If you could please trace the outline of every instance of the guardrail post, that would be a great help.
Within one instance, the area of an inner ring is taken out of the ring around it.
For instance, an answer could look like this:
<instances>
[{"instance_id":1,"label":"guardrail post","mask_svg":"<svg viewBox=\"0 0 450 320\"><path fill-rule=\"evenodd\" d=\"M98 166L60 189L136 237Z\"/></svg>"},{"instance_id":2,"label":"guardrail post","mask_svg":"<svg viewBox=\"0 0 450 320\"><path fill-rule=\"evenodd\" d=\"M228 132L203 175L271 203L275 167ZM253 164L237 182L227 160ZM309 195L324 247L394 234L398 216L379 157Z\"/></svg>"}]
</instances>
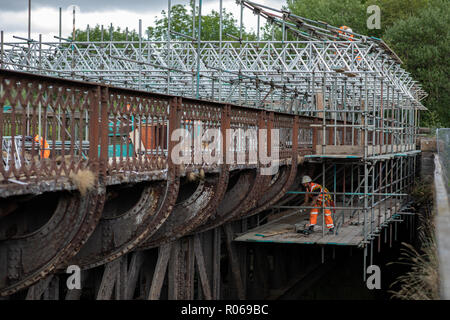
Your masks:
<instances>
[{"instance_id":1,"label":"guardrail post","mask_svg":"<svg viewBox=\"0 0 450 320\"><path fill-rule=\"evenodd\" d=\"M99 169L98 165L99 155L99 114L100 92L100 87L98 86L91 90L91 99L88 123L89 125L89 167L91 171L97 173Z\"/></svg>"},{"instance_id":2,"label":"guardrail post","mask_svg":"<svg viewBox=\"0 0 450 320\"><path fill-rule=\"evenodd\" d=\"M260 151L262 144L261 138L260 135L260 130L266 127L265 125L266 115L266 111L262 110L261 110L258 115L258 119L257 138L257 167L260 167L261 165L260 160Z\"/></svg>"},{"instance_id":3,"label":"guardrail post","mask_svg":"<svg viewBox=\"0 0 450 320\"><path fill-rule=\"evenodd\" d=\"M101 108L100 112L101 116L100 127L100 163L99 172L102 177L103 178L99 180L103 182L106 177L106 172L108 164L108 123L109 119L108 118L108 109L109 91L107 87L99 86L100 96L100 108Z\"/></svg>"},{"instance_id":4,"label":"guardrail post","mask_svg":"<svg viewBox=\"0 0 450 320\"><path fill-rule=\"evenodd\" d=\"M272 153L271 146L272 145L271 140L272 132L274 121L274 113L273 111L269 113L267 121L267 155L271 157L272 157ZM279 151L281 151L280 149ZM278 146L279 148L279 145Z\"/></svg>"},{"instance_id":5,"label":"guardrail post","mask_svg":"<svg viewBox=\"0 0 450 320\"><path fill-rule=\"evenodd\" d=\"M221 117L221 124L222 146L222 163L226 165L227 159L227 155L229 146L227 144L227 129L229 129L231 125L231 109L230 105L225 104L222 110Z\"/></svg>"},{"instance_id":6,"label":"guardrail post","mask_svg":"<svg viewBox=\"0 0 450 320\"><path fill-rule=\"evenodd\" d=\"M292 132L292 154L293 160L295 159L296 162L298 151L298 144L299 126L299 117L297 114L294 118Z\"/></svg>"},{"instance_id":7,"label":"guardrail post","mask_svg":"<svg viewBox=\"0 0 450 320\"><path fill-rule=\"evenodd\" d=\"M312 154L317 154L317 146L319 138L319 132L318 128L314 127L312 129ZM314 120L312 124L314 124L318 123L318 121Z\"/></svg>"},{"instance_id":8,"label":"guardrail post","mask_svg":"<svg viewBox=\"0 0 450 320\"><path fill-rule=\"evenodd\" d=\"M179 175L179 164L177 167L174 163L172 159L172 151L178 141L172 141L172 133L180 127L180 112L182 104L182 97L174 97L170 100L169 111L169 135L168 158L168 178L171 177L173 178Z\"/></svg>"}]
</instances>

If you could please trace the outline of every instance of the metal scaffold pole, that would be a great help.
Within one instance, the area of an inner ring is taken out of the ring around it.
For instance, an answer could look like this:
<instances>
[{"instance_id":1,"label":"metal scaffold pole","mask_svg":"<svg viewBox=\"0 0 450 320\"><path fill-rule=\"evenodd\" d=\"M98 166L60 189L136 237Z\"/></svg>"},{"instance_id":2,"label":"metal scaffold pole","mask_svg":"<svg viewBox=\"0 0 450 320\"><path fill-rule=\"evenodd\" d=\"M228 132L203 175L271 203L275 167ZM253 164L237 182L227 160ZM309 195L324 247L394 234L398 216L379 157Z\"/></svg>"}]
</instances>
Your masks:
<instances>
[{"instance_id":1,"label":"metal scaffold pole","mask_svg":"<svg viewBox=\"0 0 450 320\"><path fill-rule=\"evenodd\" d=\"M197 47L197 77L196 86L197 84L196 91L196 98L199 99L200 97L200 65L201 39L201 35L202 5L202 0L199 0L198 24Z\"/></svg>"}]
</instances>

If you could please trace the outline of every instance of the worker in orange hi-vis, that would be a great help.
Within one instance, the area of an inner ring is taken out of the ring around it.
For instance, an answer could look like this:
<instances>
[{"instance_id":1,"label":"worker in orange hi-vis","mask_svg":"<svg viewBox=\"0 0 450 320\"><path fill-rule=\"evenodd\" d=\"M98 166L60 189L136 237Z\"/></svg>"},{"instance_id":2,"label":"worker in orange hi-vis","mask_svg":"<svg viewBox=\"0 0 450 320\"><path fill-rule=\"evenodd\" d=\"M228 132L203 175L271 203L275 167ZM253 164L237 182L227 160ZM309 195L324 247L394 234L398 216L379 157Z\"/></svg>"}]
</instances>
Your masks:
<instances>
[{"instance_id":1,"label":"worker in orange hi-vis","mask_svg":"<svg viewBox=\"0 0 450 320\"><path fill-rule=\"evenodd\" d=\"M339 29L338 33L344 36L347 36L349 41L354 41L354 35L350 33L346 33L349 32L353 32L353 31L350 27L346 26L341 26ZM356 59L357 61L361 61L361 59L362 59L360 55L357 55ZM357 54L358 54L358 51L357 50L353 51Z\"/></svg>"},{"instance_id":2,"label":"worker in orange hi-vis","mask_svg":"<svg viewBox=\"0 0 450 320\"><path fill-rule=\"evenodd\" d=\"M310 211L310 222L309 231L314 231L314 227L317 223L317 219L319 211L322 206L322 202L324 202L325 207L333 206L333 202L328 190L320 185L316 183L314 183L310 177L306 175L302 177L302 183L306 190L305 200L304 205L308 205L310 199L312 196L311 206L315 207ZM334 226L332 217L330 209L324 209L325 218L325 222L326 226L330 233L334 233Z\"/></svg>"},{"instance_id":3,"label":"worker in orange hi-vis","mask_svg":"<svg viewBox=\"0 0 450 320\"><path fill-rule=\"evenodd\" d=\"M342 26L338 29L340 29L343 31L338 31L339 33L349 37L349 40L352 41L353 41L353 36L354 38L353 34L346 33L345 31L352 32L353 32L352 29L346 26Z\"/></svg>"},{"instance_id":4,"label":"worker in orange hi-vis","mask_svg":"<svg viewBox=\"0 0 450 320\"><path fill-rule=\"evenodd\" d=\"M49 158L50 154L49 143L48 145L47 141L38 135L37 134L34 138L34 141L39 144L39 147L41 150L40 154L41 158Z\"/></svg>"}]
</instances>

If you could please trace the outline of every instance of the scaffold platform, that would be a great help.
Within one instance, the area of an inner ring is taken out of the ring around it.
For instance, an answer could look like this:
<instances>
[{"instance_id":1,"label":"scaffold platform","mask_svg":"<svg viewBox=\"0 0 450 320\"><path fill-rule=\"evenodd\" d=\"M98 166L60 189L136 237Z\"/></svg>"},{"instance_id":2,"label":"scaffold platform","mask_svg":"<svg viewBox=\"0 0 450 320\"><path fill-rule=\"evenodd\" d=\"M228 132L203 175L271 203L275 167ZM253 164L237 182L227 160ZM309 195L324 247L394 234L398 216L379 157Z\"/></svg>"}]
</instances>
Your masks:
<instances>
[{"instance_id":1,"label":"scaffold platform","mask_svg":"<svg viewBox=\"0 0 450 320\"><path fill-rule=\"evenodd\" d=\"M306 226L309 222L309 211L300 209L295 212L290 211L282 217L250 230L236 237L233 241L244 242L279 243L300 244L334 245L353 246L362 246L364 239L364 232L370 233L370 230L364 230L364 214L360 212L359 216L350 210L337 210L334 216L334 220L336 232L332 235L326 230L322 233L322 219L321 214L319 214L317 227L321 229L308 235L295 232L295 225ZM368 212L367 219L373 218L376 225L382 226L398 219L401 206L399 201L390 208L386 208L386 215L382 214L384 207L380 211L380 207L374 208L374 213Z\"/></svg>"}]
</instances>

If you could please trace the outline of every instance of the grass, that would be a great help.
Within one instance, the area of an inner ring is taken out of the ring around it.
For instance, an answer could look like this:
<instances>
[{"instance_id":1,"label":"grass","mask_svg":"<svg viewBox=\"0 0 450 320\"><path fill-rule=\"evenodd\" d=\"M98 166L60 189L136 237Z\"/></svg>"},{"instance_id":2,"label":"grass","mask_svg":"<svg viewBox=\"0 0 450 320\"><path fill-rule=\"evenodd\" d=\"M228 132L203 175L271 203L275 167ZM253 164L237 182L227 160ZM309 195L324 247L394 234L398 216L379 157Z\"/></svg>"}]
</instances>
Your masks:
<instances>
[{"instance_id":1,"label":"grass","mask_svg":"<svg viewBox=\"0 0 450 320\"><path fill-rule=\"evenodd\" d=\"M418 238L420 245L419 249L414 248L411 244L402 243L401 255L398 262L393 262L389 264L400 264L408 266L411 270L398 277L391 287L398 285L399 289L396 291L392 290L388 291L392 294L391 298L406 300L439 300L439 270L436 243L434 229L435 231L432 206L433 198L432 189L429 184L419 182L413 190L412 195L415 200L415 206L419 220L418 234Z\"/></svg>"}]
</instances>

